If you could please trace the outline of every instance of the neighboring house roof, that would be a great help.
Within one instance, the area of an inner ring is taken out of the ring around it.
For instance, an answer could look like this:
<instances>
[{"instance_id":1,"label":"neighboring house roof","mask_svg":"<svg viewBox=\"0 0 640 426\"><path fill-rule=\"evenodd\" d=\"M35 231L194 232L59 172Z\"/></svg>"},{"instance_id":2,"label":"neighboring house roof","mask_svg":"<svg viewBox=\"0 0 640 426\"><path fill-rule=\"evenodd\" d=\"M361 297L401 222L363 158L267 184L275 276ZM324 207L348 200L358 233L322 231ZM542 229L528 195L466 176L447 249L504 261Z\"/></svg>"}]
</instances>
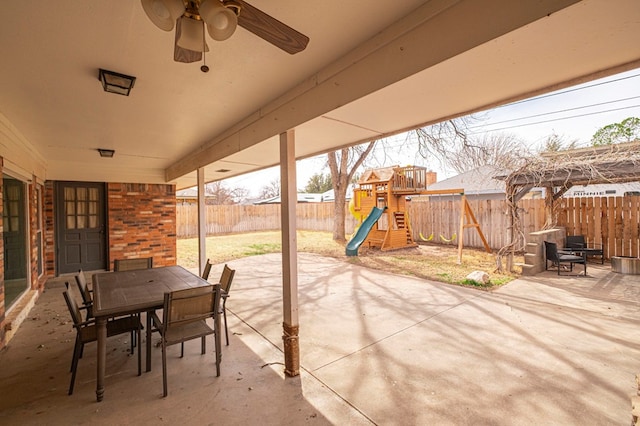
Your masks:
<instances>
[{"instance_id":1,"label":"neighboring house roof","mask_svg":"<svg viewBox=\"0 0 640 426\"><path fill-rule=\"evenodd\" d=\"M300 203L317 202L321 202L324 200L322 198L323 194L315 193L297 193L297 202ZM254 202L254 204L268 204L281 203L281 197L279 196L274 197Z\"/></svg>"},{"instance_id":2,"label":"neighboring house roof","mask_svg":"<svg viewBox=\"0 0 640 426\"><path fill-rule=\"evenodd\" d=\"M462 188L467 195L505 194L505 186L504 182L492 178L499 172L492 166L484 166L429 185L428 190L438 190Z\"/></svg>"},{"instance_id":3,"label":"neighboring house roof","mask_svg":"<svg viewBox=\"0 0 640 426\"><path fill-rule=\"evenodd\" d=\"M322 194L322 201L325 202L331 202L335 201L335 197L334 190L332 189L327 191ZM345 198L346 200L350 200L352 198L355 185L354 184L350 184L347 189Z\"/></svg>"},{"instance_id":4,"label":"neighboring house roof","mask_svg":"<svg viewBox=\"0 0 640 426\"><path fill-rule=\"evenodd\" d=\"M176 191L176 198L197 198L197 188L187 188L189 189L185 189Z\"/></svg>"},{"instance_id":5,"label":"neighboring house roof","mask_svg":"<svg viewBox=\"0 0 640 426\"><path fill-rule=\"evenodd\" d=\"M176 191L176 200L184 202L187 200L197 200L198 197L197 188L189 188L185 189ZM211 200L216 197L212 195L205 195L205 199Z\"/></svg>"}]
</instances>

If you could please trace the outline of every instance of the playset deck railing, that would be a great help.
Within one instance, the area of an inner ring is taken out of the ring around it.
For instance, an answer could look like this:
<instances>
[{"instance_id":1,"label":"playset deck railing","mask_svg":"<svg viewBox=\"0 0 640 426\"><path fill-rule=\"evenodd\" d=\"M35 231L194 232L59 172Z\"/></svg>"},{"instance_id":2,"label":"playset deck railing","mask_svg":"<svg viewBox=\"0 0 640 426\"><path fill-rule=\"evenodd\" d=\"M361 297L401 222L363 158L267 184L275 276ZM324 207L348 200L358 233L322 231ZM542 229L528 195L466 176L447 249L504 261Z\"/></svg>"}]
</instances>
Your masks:
<instances>
[{"instance_id":1,"label":"playset deck railing","mask_svg":"<svg viewBox=\"0 0 640 426\"><path fill-rule=\"evenodd\" d=\"M392 191L397 194L400 193L414 193L417 191L427 190L428 185L427 176L427 169L419 166L408 166L406 167L402 167L394 168L394 174L392 180Z\"/></svg>"}]
</instances>

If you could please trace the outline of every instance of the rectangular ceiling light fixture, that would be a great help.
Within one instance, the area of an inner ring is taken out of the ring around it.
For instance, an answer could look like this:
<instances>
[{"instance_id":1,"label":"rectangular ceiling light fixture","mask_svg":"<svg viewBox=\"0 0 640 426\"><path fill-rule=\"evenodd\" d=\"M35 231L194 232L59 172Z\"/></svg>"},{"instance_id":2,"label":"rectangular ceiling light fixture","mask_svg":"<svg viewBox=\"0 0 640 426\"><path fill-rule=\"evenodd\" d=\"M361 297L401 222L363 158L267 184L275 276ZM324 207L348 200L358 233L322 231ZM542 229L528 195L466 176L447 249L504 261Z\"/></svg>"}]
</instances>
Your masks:
<instances>
[{"instance_id":1,"label":"rectangular ceiling light fixture","mask_svg":"<svg viewBox=\"0 0 640 426\"><path fill-rule=\"evenodd\" d=\"M104 149L98 148L100 149L97 149L101 157L111 158L114 156L115 152L115 150L109 149Z\"/></svg>"},{"instance_id":2,"label":"rectangular ceiling light fixture","mask_svg":"<svg viewBox=\"0 0 640 426\"><path fill-rule=\"evenodd\" d=\"M107 92L114 93L126 96L129 96L130 92L134 85L136 77L126 75L103 69L99 69L99 80L101 81L103 88Z\"/></svg>"}]
</instances>

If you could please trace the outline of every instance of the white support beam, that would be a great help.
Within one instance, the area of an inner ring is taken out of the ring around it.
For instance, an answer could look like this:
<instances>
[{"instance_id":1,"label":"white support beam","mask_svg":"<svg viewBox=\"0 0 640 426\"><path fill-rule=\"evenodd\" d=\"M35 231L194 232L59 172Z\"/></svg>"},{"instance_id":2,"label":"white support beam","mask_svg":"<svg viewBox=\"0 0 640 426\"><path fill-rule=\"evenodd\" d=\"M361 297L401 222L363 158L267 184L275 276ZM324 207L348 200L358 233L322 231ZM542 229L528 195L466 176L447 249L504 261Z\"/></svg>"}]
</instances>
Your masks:
<instances>
[{"instance_id":1,"label":"white support beam","mask_svg":"<svg viewBox=\"0 0 640 426\"><path fill-rule=\"evenodd\" d=\"M207 259L206 250L206 203L204 167L197 170L197 193L198 211L198 242L199 264L199 274L202 272Z\"/></svg>"},{"instance_id":2,"label":"white support beam","mask_svg":"<svg viewBox=\"0 0 640 426\"><path fill-rule=\"evenodd\" d=\"M285 374L289 376L299 376L299 343L298 286L297 256L296 215L297 196L296 179L295 144L294 129L280 134L281 204L282 255L283 271L283 335L285 362Z\"/></svg>"}]
</instances>

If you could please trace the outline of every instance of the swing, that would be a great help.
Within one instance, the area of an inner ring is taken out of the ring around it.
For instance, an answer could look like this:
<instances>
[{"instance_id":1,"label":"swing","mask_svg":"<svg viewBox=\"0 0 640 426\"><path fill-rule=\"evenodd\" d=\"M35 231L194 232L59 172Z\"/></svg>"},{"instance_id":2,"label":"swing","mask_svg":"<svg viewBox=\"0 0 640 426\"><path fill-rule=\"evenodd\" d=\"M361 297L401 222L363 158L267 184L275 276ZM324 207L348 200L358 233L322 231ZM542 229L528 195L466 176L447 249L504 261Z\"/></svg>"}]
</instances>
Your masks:
<instances>
[{"instance_id":1,"label":"swing","mask_svg":"<svg viewBox=\"0 0 640 426\"><path fill-rule=\"evenodd\" d=\"M455 232L451 237L450 239L445 238L441 233L440 235L440 239L445 242L451 242L455 240L457 236Z\"/></svg>"},{"instance_id":2,"label":"swing","mask_svg":"<svg viewBox=\"0 0 640 426\"><path fill-rule=\"evenodd\" d=\"M429 241L433 240L434 236L433 232L428 238L425 238L421 231L419 234L419 235L422 241L428 242Z\"/></svg>"},{"instance_id":3,"label":"swing","mask_svg":"<svg viewBox=\"0 0 640 426\"><path fill-rule=\"evenodd\" d=\"M439 234L440 239L444 242L449 243L453 242L456 238L457 236L455 232L454 232L451 237L451 238L448 239L441 234ZM455 198L454 194L452 194L450 195L451 199L451 203L455 202Z\"/></svg>"}]
</instances>

